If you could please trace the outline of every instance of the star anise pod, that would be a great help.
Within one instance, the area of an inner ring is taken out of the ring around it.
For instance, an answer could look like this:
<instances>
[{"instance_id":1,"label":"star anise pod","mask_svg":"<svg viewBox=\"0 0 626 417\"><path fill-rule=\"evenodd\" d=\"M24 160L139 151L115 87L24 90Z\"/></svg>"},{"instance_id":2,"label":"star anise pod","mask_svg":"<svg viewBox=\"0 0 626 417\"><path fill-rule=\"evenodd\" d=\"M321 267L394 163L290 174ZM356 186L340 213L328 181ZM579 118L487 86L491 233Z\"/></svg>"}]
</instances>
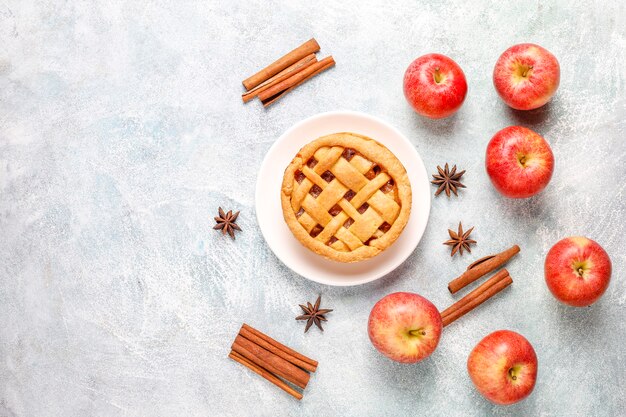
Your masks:
<instances>
[{"instance_id":1,"label":"star anise pod","mask_svg":"<svg viewBox=\"0 0 626 417\"><path fill-rule=\"evenodd\" d=\"M213 228L217 230L221 229L224 236L227 232L233 240L235 238L234 230L243 231L235 222L239 214L239 211L233 214L231 209L227 212L229 213L225 213L221 207L219 207L219 217L213 217L217 223Z\"/></svg>"},{"instance_id":2,"label":"star anise pod","mask_svg":"<svg viewBox=\"0 0 626 417\"><path fill-rule=\"evenodd\" d=\"M447 162L443 170L439 165L437 168L439 175L434 174L432 175L434 179L431 183L439 186L434 196L438 196L443 190L449 198L451 190L457 197L457 188L466 188L466 186L461 183L460 179L466 171L464 170L456 173L457 168L455 164L450 172L448 164Z\"/></svg>"},{"instance_id":3,"label":"star anise pod","mask_svg":"<svg viewBox=\"0 0 626 417\"><path fill-rule=\"evenodd\" d=\"M305 328L305 334L309 329L313 323L323 332L322 321L327 321L324 315L334 310L331 309L320 309L321 295L320 295L313 306L309 301L306 306L301 304L299 305L305 314L296 317L296 320L308 320Z\"/></svg>"},{"instance_id":4,"label":"star anise pod","mask_svg":"<svg viewBox=\"0 0 626 417\"><path fill-rule=\"evenodd\" d=\"M452 246L451 256L454 256L457 250L462 257L464 249L471 253L470 244L474 244L478 243L474 240L468 238L475 227L473 227L468 230L464 232L462 226L461 222L459 222L458 230L455 234L454 230L448 229L449 235L451 239L444 242L444 245Z\"/></svg>"}]
</instances>

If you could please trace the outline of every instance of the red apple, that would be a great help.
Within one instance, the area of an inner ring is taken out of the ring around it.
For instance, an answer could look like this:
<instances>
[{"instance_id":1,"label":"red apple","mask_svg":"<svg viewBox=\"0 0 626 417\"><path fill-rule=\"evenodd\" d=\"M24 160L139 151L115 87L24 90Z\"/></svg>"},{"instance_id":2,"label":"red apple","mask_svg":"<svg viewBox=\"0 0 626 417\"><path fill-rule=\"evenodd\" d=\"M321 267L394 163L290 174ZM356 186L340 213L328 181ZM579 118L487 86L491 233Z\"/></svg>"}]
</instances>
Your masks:
<instances>
[{"instance_id":1,"label":"red apple","mask_svg":"<svg viewBox=\"0 0 626 417\"><path fill-rule=\"evenodd\" d=\"M368 333L373 346L384 355L395 361L405 363L415 363L429 356L438 345L442 330L442 321L439 311L430 301L417 294L405 292L398 292L387 295L375 304L370 313L368 324Z\"/></svg>"},{"instance_id":2,"label":"red apple","mask_svg":"<svg viewBox=\"0 0 626 417\"><path fill-rule=\"evenodd\" d=\"M493 74L493 83L498 93L504 102L511 107L518 110L531 110L542 106L548 102L557 90L560 80L560 66L555 56L544 48L538 45L527 43L511 46L502 54L496 63Z\"/></svg>"},{"instance_id":3,"label":"red apple","mask_svg":"<svg viewBox=\"0 0 626 417\"><path fill-rule=\"evenodd\" d=\"M505 330L499 330L488 335L477 344L469 355L467 365L470 378L480 393L493 403L503 405L513 404L527 397L532 391L535 385L538 365L535 351L526 338L516 332Z\"/></svg>"},{"instance_id":4,"label":"red apple","mask_svg":"<svg viewBox=\"0 0 626 417\"><path fill-rule=\"evenodd\" d=\"M434 53L422 56L414 60L407 69L404 76L403 88L406 99L416 112L424 116L435 119L444 118L453 114L461 107L467 92L467 83L463 72L459 65L451 59L443 55Z\"/></svg>"},{"instance_id":5,"label":"red apple","mask_svg":"<svg viewBox=\"0 0 626 417\"><path fill-rule=\"evenodd\" d=\"M531 130L520 126L511 126L501 130L495 134L487 146L486 157L486 169L493 185L503 195L513 198L525 198L535 195L544 189L551 179L554 167L554 157L549 145L543 137Z\"/></svg>"},{"instance_id":6,"label":"red apple","mask_svg":"<svg viewBox=\"0 0 626 417\"><path fill-rule=\"evenodd\" d=\"M568 237L557 242L549 251L545 261L545 278L549 289L558 300L571 306L582 307L590 305L599 299L606 290L610 282L612 267L611 261L606 251L596 242L585 237Z\"/></svg>"}]
</instances>

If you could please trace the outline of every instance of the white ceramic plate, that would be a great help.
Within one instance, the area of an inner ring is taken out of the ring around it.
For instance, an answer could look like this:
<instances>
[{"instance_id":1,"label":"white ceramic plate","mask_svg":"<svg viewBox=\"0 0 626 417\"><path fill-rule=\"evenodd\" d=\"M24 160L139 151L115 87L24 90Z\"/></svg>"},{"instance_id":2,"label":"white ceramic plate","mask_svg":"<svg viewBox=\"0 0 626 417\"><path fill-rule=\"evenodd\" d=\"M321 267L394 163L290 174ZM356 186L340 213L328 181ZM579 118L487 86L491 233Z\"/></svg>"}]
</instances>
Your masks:
<instances>
[{"instance_id":1,"label":"white ceramic plate","mask_svg":"<svg viewBox=\"0 0 626 417\"><path fill-rule=\"evenodd\" d=\"M269 246L278 258L292 270L308 279L324 284L342 286L363 284L377 279L394 270L414 251L422 236L428 220L430 208L430 187L426 170L417 150L401 132L380 119L362 113L341 111L320 114L297 123L284 133L273 145L268 152L261 166L256 187L256 208L257 218L263 235ZM412 187L412 208L409 220L403 232L394 244L377 256L362 262L346 264L328 260L306 248L294 237L283 219L280 196L280 192L284 171L298 151L306 144L322 136L338 132L353 132L373 138L384 145L396 155L406 168Z\"/></svg>"}]
</instances>

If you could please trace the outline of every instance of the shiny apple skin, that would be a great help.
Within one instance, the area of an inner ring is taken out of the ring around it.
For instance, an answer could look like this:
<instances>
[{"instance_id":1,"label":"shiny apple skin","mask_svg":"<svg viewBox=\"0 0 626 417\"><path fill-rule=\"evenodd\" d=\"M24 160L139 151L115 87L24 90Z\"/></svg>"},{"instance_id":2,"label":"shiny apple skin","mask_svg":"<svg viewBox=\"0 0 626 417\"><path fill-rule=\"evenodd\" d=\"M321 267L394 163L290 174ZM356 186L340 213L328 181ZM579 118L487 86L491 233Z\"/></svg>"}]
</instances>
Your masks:
<instances>
[{"instance_id":1,"label":"shiny apple skin","mask_svg":"<svg viewBox=\"0 0 626 417\"><path fill-rule=\"evenodd\" d=\"M442 320L439 311L429 300L417 294L405 292L398 292L387 295L377 302L371 310L368 322L368 332L371 342L378 351L392 360L403 363L415 363L428 357L437 348L442 330Z\"/></svg>"},{"instance_id":2,"label":"shiny apple skin","mask_svg":"<svg viewBox=\"0 0 626 417\"><path fill-rule=\"evenodd\" d=\"M498 330L483 338L474 348L468 358L467 366L470 377L475 386L481 394L491 402L501 405L509 405L520 401L530 395L534 388L536 382L538 367L537 357L534 349L528 340L518 333L507 330Z\"/></svg>"},{"instance_id":3,"label":"shiny apple skin","mask_svg":"<svg viewBox=\"0 0 626 417\"><path fill-rule=\"evenodd\" d=\"M532 130L519 126L510 126L497 132L489 142L486 152L486 169L493 185L503 195L512 198L527 198L535 195L543 190L549 182L552 176L554 168L554 156L548 143L544 138Z\"/></svg>"},{"instance_id":4,"label":"shiny apple skin","mask_svg":"<svg viewBox=\"0 0 626 417\"><path fill-rule=\"evenodd\" d=\"M408 67L404 75L403 88L406 99L416 112L420 115L435 119L445 118L455 113L463 103L468 89L465 76L461 68L456 62L444 55L433 53L416 58ZM439 77L439 83L435 79Z\"/></svg>"},{"instance_id":5,"label":"shiny apple skin","mask_svg":"<svg viewBox=\"0 0 626 417\"><path fill-rule=\"evenodd\" d=\"M585 237L576 236L563 239L556 243L547 254L544 267L546 284L556 299L570 306L583 307L591 305L601 297L609 286L612 270L612 264L608 254L598 243Z\"/></svg>"},{"instance_id":6,"label":"shiny apple skin","mask_svg":"<svg viewBox=\"0 0 626 417\"><path fill-rule=\"evenodd\" d=\"M538 108L546 104L553 96L557 90L560 82L560 64L554 55L544 48L538 45L529 43L524 43L510 47L500 56L495 65L493 75L493 83L498 94L507 105L518 110L530 110Z\"/></svg>"}]
</instances>

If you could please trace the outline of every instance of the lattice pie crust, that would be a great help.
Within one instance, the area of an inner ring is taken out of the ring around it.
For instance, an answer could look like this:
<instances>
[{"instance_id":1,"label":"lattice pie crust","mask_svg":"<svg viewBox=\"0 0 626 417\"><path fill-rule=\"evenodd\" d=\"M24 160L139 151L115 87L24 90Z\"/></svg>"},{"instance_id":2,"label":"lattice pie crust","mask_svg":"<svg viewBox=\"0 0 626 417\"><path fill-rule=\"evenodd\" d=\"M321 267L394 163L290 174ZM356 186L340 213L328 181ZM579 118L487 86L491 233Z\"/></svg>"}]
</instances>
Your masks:
<instances>
[{"instance_id":1,"label":"lattice pie crust","mask_svg":"<svg viewBox=\"0 0 626 417\"><path fill-rule=\"evenodd\" d=\"M371 258L388 248L398 237L408 221L412 199L410 183L405 169L399 160L384 146L370 138L352 133L338 133L319 138L303 147L286 169L282 185L281 199L284 218L293 234L303 245L326 258L342 262L355 262Z\"/></svg>"}]
</instances>

